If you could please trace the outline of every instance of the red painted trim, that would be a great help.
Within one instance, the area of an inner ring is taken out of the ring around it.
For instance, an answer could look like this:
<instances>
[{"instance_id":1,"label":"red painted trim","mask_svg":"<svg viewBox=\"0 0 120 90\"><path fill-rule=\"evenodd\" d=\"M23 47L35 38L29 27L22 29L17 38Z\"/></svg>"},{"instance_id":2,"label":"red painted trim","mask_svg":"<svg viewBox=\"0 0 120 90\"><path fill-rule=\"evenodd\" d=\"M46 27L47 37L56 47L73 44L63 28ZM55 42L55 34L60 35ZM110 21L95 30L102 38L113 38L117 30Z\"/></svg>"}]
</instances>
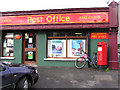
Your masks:
<instances>
[{"instance_id":1,"label":"red painted trim","mask_svg":"<svg viewBox=\"0 0 120 90\"><path fill-rule=\"evenodd\" d=\"M110 69L118 69L119 67L119 65L118 62L119 64L118 59L118 51L117 38L116 32L114 32L112 31L109 35L109 64L108 65Z\"/></svg>"},{"instance_id":2,"label":"red painted trim","mask_svg":"<svg viewBox=\"0 0 120 90\"><path fill-rule=\"evenodd\" d=\"M117 61L118 62L113 62L109 61L109 69L114 69L118 70L119 68L119 62Z\"/></svg>"},{"instance_id":3,"label":"red painted trim","mask_svg":"<svg viewBox=\"0 0 120 90\"><path fill-rule=\"evenodd\" d=\"M0 30L31 30L29 29L35 30L39 30L52 29L78 29L82 28L80 29L89 28L109 28L109 24L107 23L105 24L63 24L55 25L57 24L53 25L38 25L30 26L32 25L26 26L2 26L2 28L0 28Z\"/></svg>"}]
</instances>

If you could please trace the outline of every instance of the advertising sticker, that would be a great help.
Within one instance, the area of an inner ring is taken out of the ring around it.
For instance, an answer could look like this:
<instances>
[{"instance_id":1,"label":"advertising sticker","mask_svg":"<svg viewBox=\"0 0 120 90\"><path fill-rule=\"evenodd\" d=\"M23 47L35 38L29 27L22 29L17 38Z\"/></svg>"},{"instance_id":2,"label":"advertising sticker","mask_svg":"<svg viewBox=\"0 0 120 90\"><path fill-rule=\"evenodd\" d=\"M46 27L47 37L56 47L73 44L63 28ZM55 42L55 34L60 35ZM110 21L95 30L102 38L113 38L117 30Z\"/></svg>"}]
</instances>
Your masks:
<instances>
[{"instance_id":1,"label":"advertising sticker","mask_svg":"<svg viewBox=\"0 0 120 90\"><path fill-rule=\"evenodd\" d=\"M28 59L33 59L33 52L28 52Z\"/></svg>"}]
</instances>

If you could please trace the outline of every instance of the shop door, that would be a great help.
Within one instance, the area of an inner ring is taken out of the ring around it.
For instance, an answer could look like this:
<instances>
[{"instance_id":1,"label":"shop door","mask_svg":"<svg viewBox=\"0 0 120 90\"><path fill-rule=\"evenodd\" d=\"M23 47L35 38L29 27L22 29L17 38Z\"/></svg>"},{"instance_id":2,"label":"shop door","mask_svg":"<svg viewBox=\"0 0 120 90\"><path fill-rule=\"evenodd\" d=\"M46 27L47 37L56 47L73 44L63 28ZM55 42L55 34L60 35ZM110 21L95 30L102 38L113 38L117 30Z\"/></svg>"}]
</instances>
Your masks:
<instances>
[{"instance_id":1,"label":"shop door","mask_svg":"<svg viewBox=\"0 0 120 90\"><path fill-rule=\"evenodd\" d=\"M26 32L28 33L24 33L23 38L23 63L26 64L36 64L37 60L36 62L37 58L36 60L37 55L36 51L37 53L37 48L36 44L37 46L36 39L36 33L32 33L28 32L30 33Z\"/></svg>"}]
</instances>

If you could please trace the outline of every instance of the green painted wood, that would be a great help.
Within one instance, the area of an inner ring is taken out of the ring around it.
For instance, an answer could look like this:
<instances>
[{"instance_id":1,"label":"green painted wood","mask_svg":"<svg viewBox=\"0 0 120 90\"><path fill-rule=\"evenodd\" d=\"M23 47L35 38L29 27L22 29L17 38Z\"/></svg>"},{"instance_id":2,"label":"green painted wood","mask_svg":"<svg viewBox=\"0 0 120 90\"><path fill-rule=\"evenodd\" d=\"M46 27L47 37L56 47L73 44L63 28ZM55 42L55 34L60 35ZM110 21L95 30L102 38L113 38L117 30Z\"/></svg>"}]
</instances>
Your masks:
<instances>
[{"instance_id":1,"label":"green painted wood","mask_svg":"<svg viewBox=\"0 0 120 90\"><path fill-rule=\"evenodd\" d=\"M21 39L14 39L14 53L15 61L13 62L18 63L22 63L22 32L15 32L15 34L20 34L21 35Z\"/></svg>"},{"instance_id":2,"label":"green painted wood","mask_svg":"<svg viewBox=\"0 0 120 90\"><path fill-rule=\"evenodd\" d=\"M44 65L45 61L44 63L43 59L46 58L46 32L44 31L39 31L37 34L37 65L40 66L44 66Z\"/></svg>"}]
</instances>

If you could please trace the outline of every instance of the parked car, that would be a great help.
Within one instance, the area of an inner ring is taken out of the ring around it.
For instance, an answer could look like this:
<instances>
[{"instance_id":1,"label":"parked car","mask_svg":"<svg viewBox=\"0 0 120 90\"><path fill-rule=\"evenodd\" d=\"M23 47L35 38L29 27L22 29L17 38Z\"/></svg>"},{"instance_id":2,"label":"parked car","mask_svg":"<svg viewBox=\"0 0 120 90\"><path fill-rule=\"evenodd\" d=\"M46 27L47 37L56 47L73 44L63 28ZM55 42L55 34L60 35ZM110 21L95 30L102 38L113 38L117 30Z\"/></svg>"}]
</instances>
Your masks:
<instances>
[{"instance_id":1,"label":"parked car","mask_svg":"<svg viewBox=\"0 0 120 90\"><path fill-rule=\"evenodd\" d=\"M1 88L3 89L6 88L13 88L15 89L20 88L27 89L33 85L38 81L38 78L39 76L36 68L29 66L27 66L23 64L13 64L4 62L0 62L0 78L2 78L0 82L2 82Z\"/></svg>"}]
</instances>

